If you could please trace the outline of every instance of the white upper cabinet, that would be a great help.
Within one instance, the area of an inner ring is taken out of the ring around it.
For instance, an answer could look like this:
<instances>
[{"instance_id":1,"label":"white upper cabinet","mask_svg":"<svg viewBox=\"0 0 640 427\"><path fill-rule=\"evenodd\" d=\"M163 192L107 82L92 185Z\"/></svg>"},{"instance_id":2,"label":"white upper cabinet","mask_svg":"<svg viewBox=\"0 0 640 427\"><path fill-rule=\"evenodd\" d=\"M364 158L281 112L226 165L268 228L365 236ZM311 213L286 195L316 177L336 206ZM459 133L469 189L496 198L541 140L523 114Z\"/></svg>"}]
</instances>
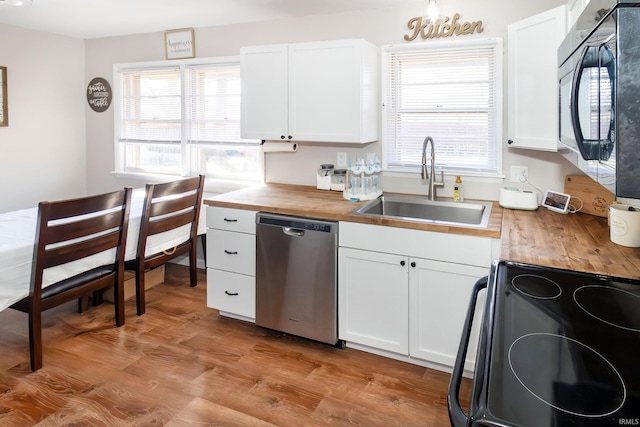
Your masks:
<instances>
[{"instance_id":1,"label":"white upper cabinet","mask_svg":"<svg viewBox=\"0 0 640 427\"><path fill-rule=\"evenodd\" d=\"M240 49L242 88L241 132L243 138L269 140L362 143L378 140L378 48L362 39L345 40L265 46L245 47Z\"/></svg>"},{"instance_id":2,"label":"white upper cabinet","mask_svg":"<svg viewBox=\"0 0 640 427\"><path fill-rule=\"evenodd\" d=\"M561 6L509 25L508 32L508 144L513 147L553 151L557 151L558 135L557 50L566 33L567 23L566 6Z\"/></svg>"},{"instance_id":3,"label":"white upper cabinet","mask_svg":"<svg viewBox=\"0 0 640 427\"><path fill-rule=\"evenodd\" d=\"M264 139L279 140L283 136L288 136L288 45L274 45L271 46L247 47L240 50L241 62L241 80L242 84L241 101L241 137L249 139Z\"/></svg>"},{"instance_id":4,"label":"white upper cabinet","mask_svg":"<svg viewBox=\"0 0 640 427\"><path fill-rule=\"evenodd\" d=\"M568 24L567 31L575 24L579 16L585 8L589 2L589 0L569 0L567 4L567 16Z\"/></svg>"}]
</instances>

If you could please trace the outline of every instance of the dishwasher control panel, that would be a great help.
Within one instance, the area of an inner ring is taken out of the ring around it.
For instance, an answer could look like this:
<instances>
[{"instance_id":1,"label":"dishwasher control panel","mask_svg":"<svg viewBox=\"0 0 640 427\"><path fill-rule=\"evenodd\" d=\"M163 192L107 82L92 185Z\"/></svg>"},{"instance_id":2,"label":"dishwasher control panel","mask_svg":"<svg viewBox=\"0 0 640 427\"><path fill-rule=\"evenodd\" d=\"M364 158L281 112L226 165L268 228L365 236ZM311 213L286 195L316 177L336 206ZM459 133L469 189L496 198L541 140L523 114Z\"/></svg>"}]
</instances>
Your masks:
<instances>
[{"instance_id":1,"label":"dishwasher control panel","mask_svg":"<svg viewBox=\"0 0 640 427\"><path fill-rule=\"evenodd\" d=\"M320 232L333 233L337 232L337 224L334 222L327 222L320 220L308 219L304 219L296 217L289 217L281 215L268 216L262 213L256 216L257 224L271 225L301 230L316 231Z\"/></svg>"}]
</instances>

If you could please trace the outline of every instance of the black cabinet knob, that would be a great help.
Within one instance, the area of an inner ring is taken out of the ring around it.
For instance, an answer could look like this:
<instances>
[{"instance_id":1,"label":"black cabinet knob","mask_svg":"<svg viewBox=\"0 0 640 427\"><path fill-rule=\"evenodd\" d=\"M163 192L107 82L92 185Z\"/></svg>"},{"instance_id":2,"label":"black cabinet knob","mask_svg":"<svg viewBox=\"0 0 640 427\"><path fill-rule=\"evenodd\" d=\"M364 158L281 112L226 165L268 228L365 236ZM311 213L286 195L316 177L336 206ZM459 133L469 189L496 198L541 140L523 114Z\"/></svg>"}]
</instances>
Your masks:
<instances>
[{"instance_id":1,"label":"black cabinet knob","mask_svg":"<svg viewBox=\"0 0 640 427\"><path fill-rule=\"evenodd\" d=\"M401 266L405 266L405 262L403 259L400 263Z\"/></svg>"},{"instance_id":2,"label":"black cabinet knob","mask_svg":"<svg viewBox=\"0 0 640 427\"><path fill-rule=\"evenodd\" d=\"M281 139L284 140L285 138L285 136L283 135L281 135Z\"/></svg>"},{"instance_id":3,"label":"black cabinet knob","mask_svg":"<svg viewBox=\"0 0 640 427\"><path fill-rule=\"evenodd\" d=\"M416 262L411 262L410 266L415 268L416 266Z\"/></svg>"},{"instance_id":4,"label":"black cabinet knob","mask_svg":"<svg viewBox=\"0 0 640 427\"><path fill-rule=\"evenodd\" d=\"M514 143L514 141L510 139L506 142L510 145Z\"/></svg>"},{"instance_id":5,"label":"black cabinet knob","mask_svg":"<svg viewBox=\"0 0 640 427\"><path fill-rule=\"evenodd\" d=\"M290 136L289 134L288 139L291 140L292 138L291 134Z\"/></svg>"}]
</instances>

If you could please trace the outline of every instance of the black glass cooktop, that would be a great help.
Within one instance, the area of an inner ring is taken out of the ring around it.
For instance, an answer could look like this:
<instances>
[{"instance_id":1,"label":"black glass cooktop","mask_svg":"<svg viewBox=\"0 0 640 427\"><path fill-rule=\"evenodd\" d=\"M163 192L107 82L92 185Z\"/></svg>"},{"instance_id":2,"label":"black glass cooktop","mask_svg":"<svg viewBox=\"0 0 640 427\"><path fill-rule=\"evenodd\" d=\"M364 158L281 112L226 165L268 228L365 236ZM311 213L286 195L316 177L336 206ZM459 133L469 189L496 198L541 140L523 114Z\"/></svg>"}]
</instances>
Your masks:
<instances>
[{"instance_id":1,"label":"black glass cooktop","mask_svg":"<svg viewBox=\"0 0 640 427\"><path fill-rule=\"evenodd\" d=\"M529 426L601 426L640 425L640 282L528 265L501 262L494 265L489 279L488 298L489 302L484 325L491 325L491 330L482 331L486 341L484 366L479 359L476 369L484 371L482 395L476 402L475 420L490 420L508 425Z\"/></svg>"}]
</instances>

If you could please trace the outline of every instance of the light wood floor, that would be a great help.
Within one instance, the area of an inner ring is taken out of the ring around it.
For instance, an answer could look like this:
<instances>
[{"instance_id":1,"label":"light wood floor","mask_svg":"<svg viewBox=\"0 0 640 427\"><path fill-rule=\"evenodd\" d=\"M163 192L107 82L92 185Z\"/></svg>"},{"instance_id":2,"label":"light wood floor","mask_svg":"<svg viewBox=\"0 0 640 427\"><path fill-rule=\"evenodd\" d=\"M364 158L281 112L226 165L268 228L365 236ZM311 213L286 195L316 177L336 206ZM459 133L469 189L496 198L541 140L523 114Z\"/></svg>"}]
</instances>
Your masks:
<instances>
[{"instance_id":1,"label":"light wood floor","mask_svg":"<svg viewBox=\"0 0 640 427\"><path fill-rule=\"evenodd\" d=\"M25 314L8 309L0 313L0 426L11 426L271 426L359 425L366 426L449 426L446 397L449 374L349 349L344 350L267 330L248 323L219 316L218 312L206 307L206 283L203 271L197 288L189 287L187 267L170 265L165 282L147 292L147 313L136 317L134 300L127 301L125 326L115 328L111 303L91 308L82 315L76 314L74 302L46 312L43 322L44 367L33 374L29 368L27 318ZM464 381L464 395L468 393L470 382Z\"/></svg>"}]
</instances>

